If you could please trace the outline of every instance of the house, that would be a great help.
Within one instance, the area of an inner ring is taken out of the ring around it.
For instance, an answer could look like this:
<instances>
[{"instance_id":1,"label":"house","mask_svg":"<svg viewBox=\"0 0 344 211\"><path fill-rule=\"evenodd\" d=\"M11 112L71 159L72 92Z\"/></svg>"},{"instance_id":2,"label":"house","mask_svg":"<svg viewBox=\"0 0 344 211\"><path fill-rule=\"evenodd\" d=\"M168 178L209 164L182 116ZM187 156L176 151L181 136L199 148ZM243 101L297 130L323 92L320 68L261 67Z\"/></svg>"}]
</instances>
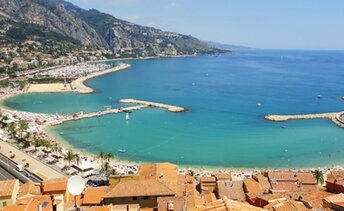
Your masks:
<instances>
[{"instance_id":1,"label":"house","mask_svg":"<svg viewBox=\"0 0 344 211\"><path fill-rule=\"evenodd\" d=\"M223 198L223 199L225 206L226 210L231 211L263 211L264 209L257 207L244 203L233 200L231 200L226 197Z\"/></svg>"},{"instance_id":2,"label":"house","mask_svg":"<svg viewBox=\"0 0 344 211\"><path fill-rule=\"evenodd\" d=\"M157 207L158 203L158 197L173 197L177 194L172 189L162 182L152 179L154 180L136 180L124 181L120 182L111 189L104 197L104 203L107 204L120 205L135 204L139 204L141 208L152 208Z\"/></svg>"},{"instance_id":3,"label":"house","mask_svg":"<svg viewBox=\"0 0 344 211\"><path fill-rule=\"evenodd\" d=\"M7 207L2 211L14 211L12 210L19 211L37 210L44 211L49 211L53 210L53 206L56 206L56 211L64 211L63 201L60 199L54 199L54 201L53 201L51 196L47 195L42 195L44 196L35 196L21 199L16 202L16 204Z\"/></svg>"},{"instance_id":4,"label":"house","mask_svg":"<svg viewBox=\"0 0 344 211\"><path fill-rule=\"evenodd\" d=\"M323 206L324 208L328 208L341 211L344 210L344 194L340 193L342 194L335 194L324 198L323 201Z\"/></svg>"},{"instance_id":5,"label":"house","mask_svg":"<svg viewBox=\"0 0 344 211\"><path fill-rule=\"evenodd\" d=\"M245 201L245 195L243 187L243 182L241 181L217 181L217 196L218 198L222 198L226 196L228 199L240 201Z\"/></svg>"},{"instance_id":6,"label":"house","mask_svg":"<svg viewBox=\"0 0 344 211\"><path fill-rule=\"evenodd\" d=\"M271 187L270 191L273 193L282 192L290 194L301 193L306 193L316 191L318 190L316 179L314 177L312 173L304 172L279 171L272 171L267 173L267 176L269 180Z\"/></svg>"},{"instance_id":7,"label":"house","mask_svg":"<svg viewBox=\"0 0 344 211\"><path fill-rule=\"evenodd\" d=\"M275 211L304 211L308 210L302 202L298 202L293 200L281 201L278 200L264 207L264 209Z\"/></svg>"},{"instance_id":8,"label":"house","mask_svg":"<svg viewBox=\"0 0 344 211\"><path fill-rule=\"evenodd\" d=\"M52 179L43 181L41 185L41 193L44 195L61 195L63 196L63 200L65 205L71 202L73 199L72 194L71 196L67 190L67 182L68 178L63 177L63 178Z\"/></svg>"},{"instance_id":9,"label":"house","mask_svg":"<svg viewBox=\"0 0 344 211\"><path fill-rule=\"evenodd\" d=\"M139 179L143 181L146 180L151 180L153 179L162 182L170 188L175 191L176 191L178 178L178 166L170 163L152 163L150 164L143 164L139 166L138 175L139 173Z\"/></svg>"},{"instance_id":10,"label":"house","mask_svg":"<svg viewBox=\"0 0 344 211\"><path fill-rule=\"evenodd\" d=\"M323 199L333 194L330 193L322 190L314 192L313 192L300 196L298 200L304 203L305 206L310 209L322 209L323 207Z\"/></svg>"},{"instance_id":11,"label":"house","mask_svg":"<svg viewBox=\"0 0 344 211\"><path fill-rule=\"evenodd\" d=\"M157 207L159 211L181 211L185 210L185 198L183 197L159 197L158 200L158 205Z\"/></svg>"},{"instance_id":12,"label":"house","mask_svg":"<svg viewBox=\"0 0 344 211\"><path fill-rule=\"evenodd\" d=\"M201 176L199 185L201 194L212 193L214 193L216 189L217 184L216 182L216 178L215 176L211 176L209 177L202 177Z\"/></svg>"},{"instance_id":13,"label":"house","mask_svg":"<svg viewBox=\"0 0 344 211\"><path fill-rule=\"evenodd\" d=\"M332 171L327 175L326 186L328 192L335 193L344 193L344 170L339 170L341 171Z\"/></svg>"},{"instance_id":14,"label":"house","mask_svg":"<svg viewBox=\"0 0 344 211\"><path fill-rule=\"evenodd\" d=\"M0 181L0 208L15 204L17 195L18 195L19 189L19 182L16 178L15 180L10 180Z\"/></svg>"},{"instance_id":15,"label":"house","mask_svg":"<svg viewBox=\"0 0 344 211\"><path fill-rule=\"evenodd\" d=\"M84 193L84 195L82 203L83 206L90 206L101 205L103 201L105 195L109 192L110 188L111 187L105 186L101 186L103 187L95 187L85 188Z\"/></svg>"},{"instance_id":16,"label":"house","mask_svg":"<svg viewBox=\"0 0 344 211\"><path fill-rule=\"evenodd\" d=\"M18 196L17 194L17 199L21 199L29 197L37 196L41 195L41 187L40 183L35 183L30 181L20 186Z\"/></svg>"}]
</instances>

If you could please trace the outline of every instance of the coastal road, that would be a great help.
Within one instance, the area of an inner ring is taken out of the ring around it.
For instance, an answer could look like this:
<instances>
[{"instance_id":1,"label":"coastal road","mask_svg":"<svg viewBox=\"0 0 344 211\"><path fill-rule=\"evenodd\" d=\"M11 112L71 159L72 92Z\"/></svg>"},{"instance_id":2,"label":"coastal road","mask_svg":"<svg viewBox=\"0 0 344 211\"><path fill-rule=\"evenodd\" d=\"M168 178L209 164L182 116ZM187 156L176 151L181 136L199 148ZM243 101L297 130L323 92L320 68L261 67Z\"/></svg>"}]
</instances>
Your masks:
<instances>
[{"instance_id":1,"label":"coastal road","mask_svg":"<svg viewBox=\"0 0 344 211\"><path fill-rule=\"evenodd\" d=\"M16 179L16 177L9 173L7 170L0 166L0 181L3 180L7 180Z\"/></svg>"},{"instance_id":2,"label":"coastal road","mask_svg":"<svg viewBox=\"0 0 344 211\"><path fill-rule=\"evenodd\" d=\"M25 183L29 181L37 182L37 183L42 181L41 179L32 173L27 170L26 169L20 172L16 170L17 164L18 163L13 162L13 161L2 154L0 154L1 169L0 170L0 178L4 177L6 179L13 179L13 177L18 179L20 182Z\"/></svg>"}]
</instances>

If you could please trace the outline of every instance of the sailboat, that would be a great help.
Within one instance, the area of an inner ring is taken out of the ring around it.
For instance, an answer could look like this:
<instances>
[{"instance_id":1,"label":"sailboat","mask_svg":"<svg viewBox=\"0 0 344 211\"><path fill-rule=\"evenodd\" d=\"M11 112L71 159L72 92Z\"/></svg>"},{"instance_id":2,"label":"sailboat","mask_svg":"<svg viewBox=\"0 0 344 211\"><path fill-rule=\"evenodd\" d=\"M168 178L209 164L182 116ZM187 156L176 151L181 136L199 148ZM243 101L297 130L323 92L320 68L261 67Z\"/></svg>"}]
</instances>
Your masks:
<instances>
[{"instance_id":1,"label":"sailboat","mask_svg":"<svg viewBox=\"0 0 344 211\"><path fill-rule=\"evenodd\" d=\"M130 120L129 113L126 113L126 120Z\"/></svg>"}]
</instances>

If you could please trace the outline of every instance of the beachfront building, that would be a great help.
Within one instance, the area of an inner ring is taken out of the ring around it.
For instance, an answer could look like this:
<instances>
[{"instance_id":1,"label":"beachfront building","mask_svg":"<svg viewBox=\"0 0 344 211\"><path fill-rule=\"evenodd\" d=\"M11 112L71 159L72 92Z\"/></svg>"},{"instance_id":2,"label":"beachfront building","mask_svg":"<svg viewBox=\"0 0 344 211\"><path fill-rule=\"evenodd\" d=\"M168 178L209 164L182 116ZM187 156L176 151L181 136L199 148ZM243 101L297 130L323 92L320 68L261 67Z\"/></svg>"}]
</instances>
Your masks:
<instances>
[{"instance_id":1,"label":"beachfront building","mask_svg":"<svg viewBox=\"0 0 344 211\"><path fill-rule=\"evenodd\" d=\"M315 178L313 174L308 172L301 172L281 171L271 171L266 174L268 178L271 185L271 190L269 190L273 193L289 193L293 198L295 193L295 197L298 197L301 193L305 193L317 191L318 189L317 183Z\"/></svg>"},{"instance_id":2,"label":"beachfront building","mask_svg":"<svg viewBox=\"0 0 344 211\"><path fill-rule=\"evenodd\" d=\"M327 176L326 185L327 191L333 193L344 193L344 170L339 170L341 171L330 171L330 172Z\"/></svg>"},{"instance_id":3,"label":"beachfront building","mask_svg":"<svg viewBox=\"0 0 344 211\"><path fill-rule=\"evenodd\" d=\"M19 181L17 180L8 180L4 181L0 181L0 208L3 207L5 207L16 203L16 198L19 191Z\"/></svg>"},{"instance_id":4,"label":"beachfront building","mask_svg":"<svg viewBox=\"0 0 344 211\"><path fill-rule=\"evenodd\" d=\"M200 180L199 187L201 194L214 193L215 193L217 187L216 177L214 176L211 176L207 177L201 177Z\"/></svg>"},{"instance_id":5,"label":"beachfront building","mask_svg":"<svg viewBox=\"0 0 344 211\"><path fill-rule=\"evenodd\" d=\"M61 199L64 203L65 206L73 200L73 198L67 190L67 182L68 178L64 177L65 178L52 179L43 181L41 185L41 193L44 195L52 195L63 199Z\"/></svg>"}]
</instances>

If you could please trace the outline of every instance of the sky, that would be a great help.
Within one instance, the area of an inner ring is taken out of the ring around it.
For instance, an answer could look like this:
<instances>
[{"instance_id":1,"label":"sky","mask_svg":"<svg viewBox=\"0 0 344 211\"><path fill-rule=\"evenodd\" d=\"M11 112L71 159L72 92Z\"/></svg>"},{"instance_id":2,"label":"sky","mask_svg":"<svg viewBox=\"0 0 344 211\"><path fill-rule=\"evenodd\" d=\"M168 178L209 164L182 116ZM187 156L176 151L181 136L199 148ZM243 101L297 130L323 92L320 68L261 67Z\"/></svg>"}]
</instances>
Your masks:
<instances>
[{"instance_id":1,"label":"sky","mask_svg":"<svg viewBox=\"0 0 344 211\"><path fill-rule=\"evenodd\" d=\"M84 9L95 9L112 15L118 18L124 19L134 23L159 28L163 30L176 32L194 36L202 40L215 41L227 44L241 45L258 48L273 49L308 49L331 50L344 50L344 0L67 0Z\"/></svg>"}]
</instances>

